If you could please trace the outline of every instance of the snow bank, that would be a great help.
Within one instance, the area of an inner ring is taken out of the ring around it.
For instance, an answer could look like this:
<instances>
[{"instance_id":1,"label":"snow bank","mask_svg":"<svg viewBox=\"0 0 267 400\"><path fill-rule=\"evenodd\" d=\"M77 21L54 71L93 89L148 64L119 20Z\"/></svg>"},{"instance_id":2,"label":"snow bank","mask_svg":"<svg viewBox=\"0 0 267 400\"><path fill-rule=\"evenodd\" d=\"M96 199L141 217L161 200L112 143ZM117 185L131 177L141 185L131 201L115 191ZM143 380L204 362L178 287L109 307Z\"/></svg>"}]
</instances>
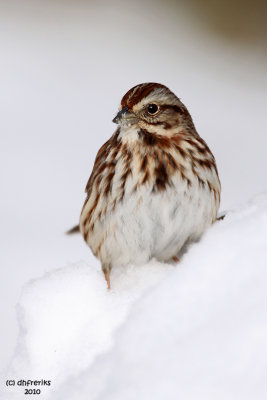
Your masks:
<instances>
[{"instance_id":1,"label":"snow bank","mask_svg":"<svg viewBox=\"0 0 267 400\"><path fill-rule=\"evenodd\" d=\"M162 264L155 261L137 268L130 266L123 270L118 269L111 274L112 291L108 292L103 273L83 262L46 274L42 279L34 280L25 286L17 310L20 326L20 335L16 352L9 374L9 378L38 380L42 379L51 380L51 387L41 387L43 398L53 397L57 387L67 379L78 374L90 365L98 354L109 349L113 343L113 332L126 319L131 303L137 299L143 292L161 280L173 266ZM13 395L21 396L23 391L15 388ZM41 388L38 386L30 388Z\"/></svg>"},{"instance_id":2,"label":"snow bank","mask_svg":"<svg viewBox=\"0 0 267 400\"><path fill-rule=\"evenodd\" d=\"M21 332L18 346L12 366L12 374L29 379L52 379L51 387L42 393L45 398L76 400L181 399L212 400L265 399L267 395L267 312L267 196L261 196L242 208L228 214L224 221L219 222L210 229L198 244L193 245L176 268L154 262L139 268L130 266L124 270L116 270L112 277L113 291L107 292L102 274L83 263L59 270L27 285L22 296L18 310Z\"/></svg>"}]
</instances>

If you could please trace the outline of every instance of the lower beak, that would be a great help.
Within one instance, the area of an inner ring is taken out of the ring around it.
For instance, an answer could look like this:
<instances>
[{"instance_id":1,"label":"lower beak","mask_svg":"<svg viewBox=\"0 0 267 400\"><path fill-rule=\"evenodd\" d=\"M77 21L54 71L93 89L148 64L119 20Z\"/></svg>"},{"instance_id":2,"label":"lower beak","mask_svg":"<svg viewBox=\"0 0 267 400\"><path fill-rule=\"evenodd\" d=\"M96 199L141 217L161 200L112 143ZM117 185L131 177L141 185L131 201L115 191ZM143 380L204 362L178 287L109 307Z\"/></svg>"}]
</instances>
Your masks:
<instances>
[{"instance_id":1,"label":"lower beak","mask_svg":"<svg viewBox=\"0 0 267 400\"><path fill-rule=\"evenodd\" d=\"M137 116L133 113L134 112L129 111L128 107L125 107L120 111L118 113L112 121L112 122L123 125L131 125L137 122L138 120Z\"/></svg>"}]
</instances>

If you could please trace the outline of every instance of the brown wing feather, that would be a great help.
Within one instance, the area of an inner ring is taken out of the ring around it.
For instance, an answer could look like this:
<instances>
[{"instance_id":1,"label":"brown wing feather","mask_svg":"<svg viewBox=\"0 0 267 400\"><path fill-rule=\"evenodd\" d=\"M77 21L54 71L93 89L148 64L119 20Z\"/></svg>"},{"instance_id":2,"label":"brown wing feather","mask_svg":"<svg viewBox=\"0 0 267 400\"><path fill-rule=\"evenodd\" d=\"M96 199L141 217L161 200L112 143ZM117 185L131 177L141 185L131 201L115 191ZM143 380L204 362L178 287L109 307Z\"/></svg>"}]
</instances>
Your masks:
<instances>
[{"instance_id":1,"label":"brown wing feather","mask_svg":"<svg viewBox=\"0 0 267 400\"><path fill-rule=\"evenodd\" d=\"M95 180L100 171L101 167L105 161L111 149L116 145L120 131L120 128L118 128L109 140L102 145L97 154L95 160L93 169L86 186L85 191L89 196L93 183Z\"/></svg>"}]
</instances>

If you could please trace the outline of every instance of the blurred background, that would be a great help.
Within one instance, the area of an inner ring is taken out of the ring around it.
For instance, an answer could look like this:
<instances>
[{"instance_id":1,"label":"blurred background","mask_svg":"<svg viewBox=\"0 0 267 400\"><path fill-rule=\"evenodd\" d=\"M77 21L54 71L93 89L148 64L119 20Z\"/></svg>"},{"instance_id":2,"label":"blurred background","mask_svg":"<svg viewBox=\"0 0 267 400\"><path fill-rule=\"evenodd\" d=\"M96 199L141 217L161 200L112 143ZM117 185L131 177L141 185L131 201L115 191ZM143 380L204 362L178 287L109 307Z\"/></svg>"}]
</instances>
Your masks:
<instances>
[{"instance_id":1,"label":"blurred background","mask_svg":"<svg viewBox=\"0 0 267 400\"><path fill-rule=\"evenodd\" d=\"M153 81L165 84L180 97L189 109L199 133L207 142L216 157L222 185L222 209L230 209L267 190L266 73L267 60L266 1L158 0L100 0L96 1L84 0L1 0L0 5L0 36L1 58L0 70L1 194L1 227L0 302L1 324L0 370L7 366L14 350L18 330L15 309L23 284L52 270L83 259L98 265L80 236L66 237L63 232L77 223L84 198L84 189L98 149L111 135L116 128L112 122L122 96L130 87L142 82Z\"/></svg>"}]
</instances>

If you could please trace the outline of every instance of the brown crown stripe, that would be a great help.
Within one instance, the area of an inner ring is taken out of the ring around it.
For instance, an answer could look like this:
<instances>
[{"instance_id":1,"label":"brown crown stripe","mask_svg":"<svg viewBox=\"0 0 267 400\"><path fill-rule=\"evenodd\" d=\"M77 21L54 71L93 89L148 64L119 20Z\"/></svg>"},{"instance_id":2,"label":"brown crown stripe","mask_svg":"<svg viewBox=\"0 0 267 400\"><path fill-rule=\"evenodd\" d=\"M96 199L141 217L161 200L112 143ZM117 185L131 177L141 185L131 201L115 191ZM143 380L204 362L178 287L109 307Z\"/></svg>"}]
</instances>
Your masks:
<instances>
[{"instance_id":1,"label":"brown crown stripe","mask_svg":"<svg viewBox=\"0 0 267 400\"><path fill-rule=\"evenodd\" d=\"M136 104L139 102L149 94L156 88L166 88L165 86L157 83L145 83L147 84L138 85L129 90L123 97L121 101L121 104L122 108L127 107L131 108Z\"/></svg>"}]
</instances>

